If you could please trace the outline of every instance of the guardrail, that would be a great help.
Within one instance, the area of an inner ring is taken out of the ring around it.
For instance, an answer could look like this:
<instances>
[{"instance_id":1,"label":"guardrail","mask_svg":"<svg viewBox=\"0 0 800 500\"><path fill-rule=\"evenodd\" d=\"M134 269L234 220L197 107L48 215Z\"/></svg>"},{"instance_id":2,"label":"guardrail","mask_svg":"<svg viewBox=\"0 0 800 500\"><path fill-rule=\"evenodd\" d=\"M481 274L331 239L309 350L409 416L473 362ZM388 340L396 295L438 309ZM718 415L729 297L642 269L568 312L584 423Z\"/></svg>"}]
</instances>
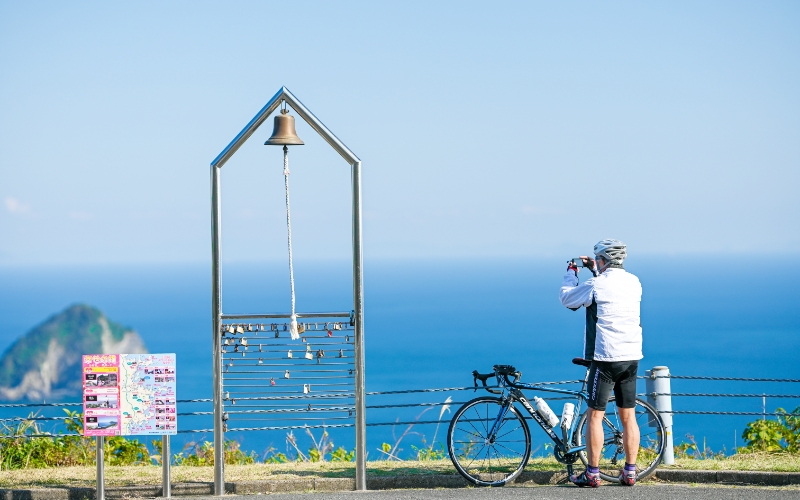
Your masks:
<instances>
[{"instance_id":1,"label":"guardrail","mask_svg":"<svg viewBox=\"0 0 800 500\"><path fill-rule=\"evenodd\" d=\"M674 392L658 388L649 382L677 380L731 381L744 382L800 383L800 379L691 376L671 375L650 375L650 373L662 370L655 370L637 378L648 381L646 392L636 394L641 397L647 397L656 407L663 418L679 414L694 415L749 416L800 416L800 413L784 413L766 412L765 408L761 412L733 411L689 410L671 409L671 397L753 398L770 399L800 399L800 394L742 393ZM229 427L228 432L272 431L301 429L353 427L352 423L335 424L316 423L312 424L268 426ZM449 387L386 391L374 391L365 393L367 397L438 393L465 391L473 391L475 387ZM366 409L431 408L445 406L457 406L467 401L448 401L446 402L426 402L375 404L367 404ZM84 406L79 402L65 403L10 403L0 404L0 408L76 408ZM67 417L61 416L15 416L0 419L0 423L32 421L39 422L62 421ZM276 420L282 420L281 415L295 410L270 409L252 410L237 410L235 414L244 416L255 415L274 415ZM421 424L439 424L442 420L410 420L404 421L367 422L367 426L376 426ZM68 436L79 436L79 433L45 433L0 436L3 439ZM178 404L192 404L213 403L210 398L177 400ZM208 433L214 430L206 428L182 428L178 434L201 433ZM177 412L177 416L212 416L214 411ZM538 385L580 384L583 380L565 380L567 381L539 382ZM282 401L291 400L294 396L250 398L267 401ZM338 394L332 395L318 394L314 399L337 398L351 396L350 394ZM551 397L547 400L562 400L573 399L567 397ZM346 406L339 407L329 407L338 411L352 409ZM303 399L308 400L307 394Z\"/></svg>"}]
</instances>

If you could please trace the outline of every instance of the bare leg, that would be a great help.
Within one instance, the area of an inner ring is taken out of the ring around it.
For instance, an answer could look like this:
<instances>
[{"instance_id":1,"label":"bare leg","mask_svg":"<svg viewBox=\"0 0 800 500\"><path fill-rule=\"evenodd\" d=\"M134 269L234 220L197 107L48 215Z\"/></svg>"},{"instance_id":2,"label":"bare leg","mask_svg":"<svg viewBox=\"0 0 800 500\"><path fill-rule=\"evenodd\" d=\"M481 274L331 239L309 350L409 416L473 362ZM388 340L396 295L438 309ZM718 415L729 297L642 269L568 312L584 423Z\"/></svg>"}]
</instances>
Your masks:
<instances>
[{"instance_id":1,"label":"bare leg","mask_svg":"<svg viewBox=\"0 0 800 500\"><path fill-rule=\"evenodd\" d=\"M632 464L636 463L640 441L640 431L635 416L635 408L618 408L623 427L623 444L626 456L626 462Z\"/></svg>"},{"instance_id":2,"label":"bare leg","mask_svg":"<svg viewBox=\"0 0 800 500\"><path fill-rule=\"evenodd\" d=\"M586 432L587 456L589 465L595 467L599 466L599 461L604 439L603 424L603 419L606 412L588 408L587 411L588 424ZM638 445L638 428L637 430L637 447Z\"/></svg>"}]
</instances>

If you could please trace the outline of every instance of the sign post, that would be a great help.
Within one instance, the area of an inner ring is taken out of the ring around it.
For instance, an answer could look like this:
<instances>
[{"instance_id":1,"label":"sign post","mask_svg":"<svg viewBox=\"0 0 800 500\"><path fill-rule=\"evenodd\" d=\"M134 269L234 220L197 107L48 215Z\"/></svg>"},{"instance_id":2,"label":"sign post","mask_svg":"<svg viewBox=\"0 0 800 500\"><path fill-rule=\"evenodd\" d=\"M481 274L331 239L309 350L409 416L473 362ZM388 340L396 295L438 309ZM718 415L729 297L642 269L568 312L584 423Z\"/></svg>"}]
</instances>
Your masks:
<instances>
[{"instance_id":1,"label":"sign post","mask_svg":"<svg viewBox=\"0 0 800 500\"><path fill-rule=\"evenodd\" d=\"M83 371L84 436L95 436L97 440L97 500L104 500L104 480L103 457L105 436L158 435L162 436L162 493L164 497L170 497L170 459L169 436L177 433L176 390L176 354L99 354L83 356Z\"/></svg>"}]
</instances>

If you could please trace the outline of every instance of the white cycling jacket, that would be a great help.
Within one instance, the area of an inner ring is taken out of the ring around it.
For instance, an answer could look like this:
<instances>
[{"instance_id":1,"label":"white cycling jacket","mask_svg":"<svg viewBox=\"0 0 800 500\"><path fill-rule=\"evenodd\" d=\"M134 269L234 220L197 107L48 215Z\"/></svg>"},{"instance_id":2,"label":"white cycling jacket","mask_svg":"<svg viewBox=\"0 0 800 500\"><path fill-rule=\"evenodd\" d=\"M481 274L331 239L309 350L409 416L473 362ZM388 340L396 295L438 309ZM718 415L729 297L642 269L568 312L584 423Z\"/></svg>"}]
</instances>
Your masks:
<instances>
[{"instance_id":1,"label":"white cycling jacket","mask_svg":"<svg viewBox=\"0 0 800 500\"><path fill-rule=\"evenodd\" d=\"M586 307L586 326L584 344L584 359L603 361L626 361L642 359L642 331L640 317L640 306L642 290L639 278L621 268L609 268L599 275L580 284L575 272L569 270L564 278L560 292L560 299L563 305L574 310L582 306Z\"/></svg>"}]
</instances>

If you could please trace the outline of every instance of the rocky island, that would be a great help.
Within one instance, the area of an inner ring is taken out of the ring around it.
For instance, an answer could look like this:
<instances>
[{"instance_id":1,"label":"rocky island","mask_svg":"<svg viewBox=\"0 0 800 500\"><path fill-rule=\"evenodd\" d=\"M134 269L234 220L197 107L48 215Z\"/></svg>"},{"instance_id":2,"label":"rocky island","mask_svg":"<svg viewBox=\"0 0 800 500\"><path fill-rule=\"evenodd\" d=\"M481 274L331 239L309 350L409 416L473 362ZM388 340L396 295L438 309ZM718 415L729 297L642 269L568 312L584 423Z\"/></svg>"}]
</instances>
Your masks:
<instances>
[{"instance_id":1,"label":"rocky island","mask_svg":"<svg viewBox=\"0 0 800 500\"><path fill-rule=\"evenodd\" d=\"M78 396L81 392L81 355L88 354L146 353L147 349L139 335L134 331L111 321L99 310L88 305L78 304L70 307L46 320L13 343L0 358L0 399L7 401L28 400L33 401L70 396Z\"/></svg>"}]
</instances>

